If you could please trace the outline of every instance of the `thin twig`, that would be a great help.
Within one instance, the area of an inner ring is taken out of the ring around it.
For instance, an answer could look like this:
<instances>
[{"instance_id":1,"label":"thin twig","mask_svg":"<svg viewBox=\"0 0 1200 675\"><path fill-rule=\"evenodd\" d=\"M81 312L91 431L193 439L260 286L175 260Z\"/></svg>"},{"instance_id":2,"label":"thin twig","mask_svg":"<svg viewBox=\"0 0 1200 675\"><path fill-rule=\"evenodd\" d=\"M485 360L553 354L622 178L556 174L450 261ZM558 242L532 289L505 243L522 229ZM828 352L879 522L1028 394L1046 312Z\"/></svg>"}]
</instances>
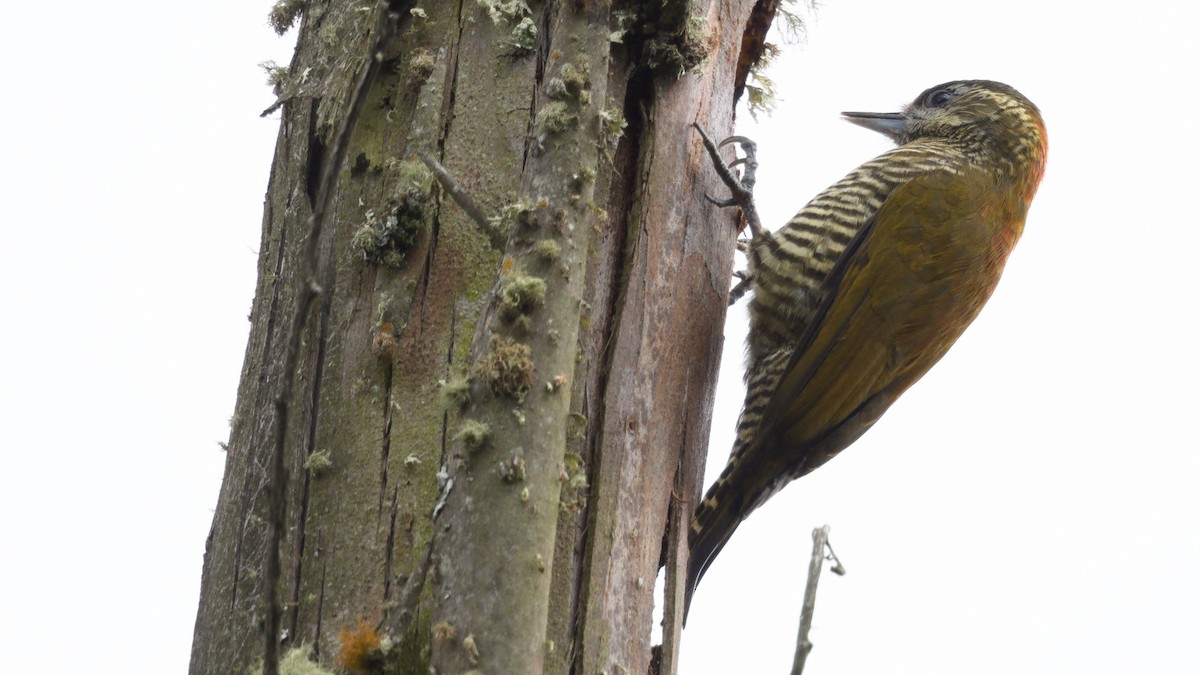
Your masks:
<instances>
[{"instance_id":1,"label":"thin twig","mask_svg":"<svg viewBox=\"0 0 1200 675\"><path fill-rule=\"evenodd\" d=\"M507 243L507 237L501 232L462 186L439 161L424 151L418 151L419 156L439 181L442 187L458 206L463 209L489 238L493 247L501 251L505 250Z\"/></svg>"},{"instance_id":2,"label":"thin twig","mask_svg":"<svg viewBox=\"0 0 1200 675\"><path fill-rule=\"evenodd\" d=\"M398 595L395 607L397 614L397 618L390 631L393 635L403 635L407 633L411 623L416 614L416 608L431 565L433 552L433 541L431 540L426 546L421 558L415 566L401 591Z\"/></svg>"},{"instance_id":3,"label":"thin twig","mask_svg":"<svg viewBox=\"0 0 1200 675\"><path fill-rule=\"evenodd\" d=\"M845 571L833 553L828 541L830 527L827 525L813 530L813 549L808 572L808 576L802 608L796 648L791 675L802 675L806 659L813 646L808 637L812 622L815 606L815 599L819 576L825 559L825 549L828 548L835 564L831 571L839 575L844 575Z\"/></svg>"},{"instance_id":4,"label":"thin twig","mask_svg":"<svg viewBox=\"0 0 1200 675\"><path fill-rule=\"evenodd\" d=\"M339 174L347 152L350 137L360 115L369 89L380 69L384 48L393 38L398 16L389 10L387 0L380 0L378 7L378 17L367 61L361 68L360 76L351 96L341 124L332 138L331 151L323 167L316 198L310 215L295 292L297 303L284 352L282 384L275 400L276 418L275 441L270 464L268 518L270 533L264 579L267 610L265 625L263 675L278 675L279 624L282 611L278 597L278 586L281 573L280 547L286 511L286 492L287 478L285 447L292 388L300 344L306 319L316 298L322 291L317 279L318 243Z\"/></svg>"}]
</instances>

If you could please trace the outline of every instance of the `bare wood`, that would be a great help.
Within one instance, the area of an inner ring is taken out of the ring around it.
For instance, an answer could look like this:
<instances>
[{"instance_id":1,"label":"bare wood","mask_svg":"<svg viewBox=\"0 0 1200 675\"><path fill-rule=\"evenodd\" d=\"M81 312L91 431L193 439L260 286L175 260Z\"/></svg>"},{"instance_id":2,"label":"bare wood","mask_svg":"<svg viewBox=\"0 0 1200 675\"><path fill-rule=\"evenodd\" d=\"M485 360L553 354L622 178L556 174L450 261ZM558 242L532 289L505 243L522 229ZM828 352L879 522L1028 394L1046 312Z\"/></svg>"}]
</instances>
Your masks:
<instances>
[{"instance_id":1,"label":"bare wood","mask_svg":"<svg viewBox=\"0 0 1200 675\"><path fill-rule=\"evenodd\" d=\"M361 113L366 94L379 70L384 47L392 38L397 16L389 10L387 0L377 2L377 19L374 42L364 56L364 62L341 124L331 143L331 152L321 169L316 201L309 217L309 225L302 244L304 251L302 272L298 275L295 296L299 298L285 347L283 358L283 381L275 401L276 422L275 441L268 486L270 542L266 548L265 587L267 610L264 633L263 675L278 675L278 645L280 641L279 625L282 611L278 597L281 568L281 553L286 507L287 474L285 460L285 449L296 364L304 327L314 302L323 290L317 279L318 243L335 187L336 178L344 163L350 137Z\"/></svg>"},{"instance_id":2,"label":"bare wood","mask_svg":"<svg viewBox=\"0 0 1200 675\"><path fill-rule=\"evenodd\" d=\"M597 119L608 97L607 80L587 74L609 72L610 45L605 12L584 13L567 3L547 5L545 23L557 28L548 38L547 50L562 57L546 63L545 77L563 83L552 88L546 84L534 96L535 119L520 172L520 199L530 205L507 241L497 286L482 314L470 350L473 364L491 363L505 348L515 355L504 359L526 364L531 380L514 391L478 375L471 387L471 401L454 420L488 425L486 443L457 439L451 445L447 471L456 484L437 519L433 622L472 637L472 650L452 640L434 641L431 663L439 672L463 672L474 668L503 673L532 673L545 671L551 579L561 492L570 398L566 385L573 379L589 249L596 226L592 182L571 179L573 175L596 175L602 161L595 127L585 122ZM547 291L519 309L507 304L517 279L535 280ZM531 242L551 242L558 254L550 265ZM574 122L544 122L545 111L568 115ZM488 21L479 7L479 23Z\"/></svg>"},{"instance_id":3,"label":"bare wood","mask_svg":"<svg viewBox=\"0 0 1200 675\"><path fill-rule=\"evenodd\" d=\"M342 0L307 4L290 75L305 93L281 102L281 130L264 214L258 286L221 493L206 554L191 666L194 674L244 672L271 649L311 648L314 660L334 665L349 630L366 625L394 645L389 657L425 672L431 651L447 671L544 664L544 673L644 671L649 661L655 575L666 550L669 595L686 557L686 522L699 492L733 251L735 223L701 198L719 189L690 122L727 134L733 108L731 81L742 44L739 23L755 0L713 0L691 7L709 22L705 68L689 74L647 71L637 44L612 45L608 3L503 3L530 7L539 42L532 53L513 53L514 20L494 22L480 3L390 3L401 8L394 37L380 50L375 15ZM490 331L531 347L536 385L522 404L505 403L476 384L475 410L496 420L496 447L468 457L455 439L463 414L438 403L438 382L469 372L489 344ZM456 180L458 196L444 192L409 249L392 267L368 263L351 246L352 235L411 183L410 158L423 151ZM538 113L567 62L587 71L592 99L578 111L579 133L540 134ZM512 264L553 283L525 329L495 321L494 298ZM507 241L480 224L520 198L544 198L551 218ZM502 533L511 565L493 580L486 578L486 550L469 551L472 531ZM668 620L661 672L672 672L678 659L679 626ZM504 483L498 467L521 450L526 483ZM533 622L509 622L504 605L536 608ZM359 85L364 54L380 66L373 84ZM534 259L530 245L552 239L558 242ZM307 465L318 454L327 466L318 473ZM629 122L622 132L610 127L615 115ZM454 588L450 603L431 590Z\"/></svg>"}]
</instances>

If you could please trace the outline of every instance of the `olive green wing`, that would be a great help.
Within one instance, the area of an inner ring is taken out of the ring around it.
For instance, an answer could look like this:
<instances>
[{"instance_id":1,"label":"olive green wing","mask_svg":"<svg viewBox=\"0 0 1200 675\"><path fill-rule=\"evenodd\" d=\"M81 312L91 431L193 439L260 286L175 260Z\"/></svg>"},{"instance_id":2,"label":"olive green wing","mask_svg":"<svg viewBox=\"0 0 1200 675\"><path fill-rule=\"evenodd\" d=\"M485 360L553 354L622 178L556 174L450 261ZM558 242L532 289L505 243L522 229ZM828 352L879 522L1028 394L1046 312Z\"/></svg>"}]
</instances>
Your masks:
<instances>
[{"instance_id":1,"label":"olive green wing","mask_svg":"<svg viewBox=\"0 0 1200 675\"><path fill-rule=\"evenodd\" d=\"M970 320L987 294L965 313L961 305L972 305L971 277L981 270L989 246L985 204L981 203L985 177L946 171L922 175L897 187L881 206L878 213L849 244L829 274L823 299L793 353L779 365L781 377L763 413L763 421L750 447L728 466L697 512L689 566L689 593L742 519L790 481L815 469L861 436L903 392L938 360Z\"/></svg>"}]
</instances>

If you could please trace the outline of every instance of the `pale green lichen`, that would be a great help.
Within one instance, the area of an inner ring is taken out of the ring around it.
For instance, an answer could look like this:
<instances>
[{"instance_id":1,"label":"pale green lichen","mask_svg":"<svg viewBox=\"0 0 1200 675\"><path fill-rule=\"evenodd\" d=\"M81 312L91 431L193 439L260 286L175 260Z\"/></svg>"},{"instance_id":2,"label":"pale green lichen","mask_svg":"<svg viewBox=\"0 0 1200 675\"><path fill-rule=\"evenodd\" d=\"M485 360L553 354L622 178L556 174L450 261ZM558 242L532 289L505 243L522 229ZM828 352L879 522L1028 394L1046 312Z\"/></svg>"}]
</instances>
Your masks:
<instances>
[{"instance_id":1,"label":"pale green lichen","mask_svg":"<svg viewBox=\"0 0 1200 675\"><path fill-rule=\"evenodd\" d=\"M452 623L445 621L441 621L434 625L431 630L432 638L435 644L441 644L456 639L457 635L457 629Z\"/></svg>"},{"instance_id":2,"label":"pale green lichen","mask_svg":"<svg viewBox=\"0 0 1200 675\"><path fill-rule=\"evenodd\" d=\"M543 239L536 242L533 247L533 253L544 262L551 263L555 261L560 257L561 249L559 243L552 239Z\"/></svg>"},{"instance_id":3,"label":"pale green lichen","mask_svg":"<svg viewBox=\"0 0 1200 675\"><path fill-rule=\"evenodd\" d=\"M779 52L778 47L767 42L763 46L763 51L758 62L751 67L745 87L746 98L748 111L753 119L757 120L759 114L764 113L769 116L775 110L777 102L777 92L775 82L764 73Z\"/></svg>"},{"instance_id":4,"label":"pale green lichen","mask_svg":"<svg viewBox=\"0 0 1200 675\"><path fill-rule=\"evenodd\" d=\"M303 464L311 479L316 479L332 467L331 452L327 449L314 451Z\"/></svg>"},{"instance_id":5,"label":"pale green lichen","mask_svg":"<svg viewBox=\"0 0 1200 675\"><path fill-rule=\"evenodd\" d=\"M500 462L498 470L500 478L505 482L510 483L521 482L526 479L526 465L524 460L520 455L514 454L508 459Z\"/></svg>"},{"instance_id":6,"label":"pale green lichen","mask_svg":"<svg viewBox=\"0 0 1200 675\"><path fill-rule=\"evenodd\" d=\"M635 31L639 18L639 12L635 9L616 9L612 12L611 16L615 24L609 34L609 41L615 44L623 43L627 34Z\"/></svg>"},{"instance_id":7,"label":"pale green lichen","mask_svg":"<svg viewBox=\"0 0 1200 675\"><path fill-rule=\"evenodd\" d=\"M759 113L773 114L777 103L777 95L775 82L765 74L782 51L776 44L764 42L758 60L750 66L745 85L747 108L753 119L757 119ZM799 4L798 0L783 0L777 8L773 27L776 34L782 34L785 45L803 42L806 36L805 20L801 13L788 7ZM815 4L811 0L807 0L803 3L810 12Z\"/></svg>"},{"instance_id":8,"label":"pale green lichen","mask_svg":"<svg viewBox=\"0 0 1200 675\"><path fill-rule=\"evenodd\" d=\"M608 142L614 144L624 133L624 131L627 126L627 122L621 110L615 107L602 109L599 114L601 136Z\"/></svg>"},{"instance_id":9,"label":"pale green lichen","mask_svg":"<svg viewBox=\"0 0 1200 675\"><path fill-rule=\"evenodd\" d=\"M484 422L472 419L464 420L455 436L455 440L462 441L465 446L470 450L477 450L483 447L489 439L491 432L490 426Z\"/></svg>"},{"instance_id":10,"label":"pale green lichen","mask_svg":"<svg viewBox=\"0 0 1200 675\"><path fill-rule=\"evenodd\" d=\"M259 67L267 74L267 82L276 96L281 96L289 80L289 67L279 65L273 61L269 60L259 63Z\"/></svg>"},{"instance_id":11,"label":"pale green lichen","mask_svg":"<svg viewBox=\"0 0 1200 675\"><path fill-rule=\"evenodd\" d=\"M524 0L477 0L477 4L486 10L494 24L499 25L531 14L531 9Z\"/></svg>"},{"instance_id":12,"label":"pale green lichen","mask_svg":"<svg viewBox=\"0 0 1200 675\"><path fill-rule=\"evenodd\" d=\"M307 0L278 0L272 8L268 16L268 23L278 35L283 35L294 25L307 6Z\"/></svg>"},{"instance_id":13,"label":"pale green lichen","mask_svg":"<svg viewBox=\"0 0 1200 675\"><path fill-rule=\"evenodd\" d=\"M578 120L578 114L564 101L551 101L543 106L538 112L536 118L537 125L549 135L559 134L570 128Z\"/></svg>"},{"instance_id":14,"label":"pale green lichen","mask_svg":"<svg viewBox=\"0 0 1200 675\"><path fill-rule=\"evenodd\" d=\"M574 513L585 507L587 496L586 492L588 485L586 474L586 466L582 457L576 453L567 453L564 457L563 466L560 475L560 481L562 485L560 491L560 506L563 510Z\"/></svg>"},{"instance_id":15,"label":"pale green lichen","mask_svg":"<svg viewBox=\"0 0 1200 675\"><path fill-rule=\"evenodd\" d=\"M537 198L523 197L515 202L505 205L498 216L490 217L489 221L501 234L508 234L515 227L534 229L540 226L539 212L548 206L548 201L544 198Z\"/></svg>"},{"instance_id":16,"label":"pale green lichen","mask_svg":"<svg viewBox=\"0 0 1200 675\"><path fill-rule=\"evenodd\" d=\"M590 102L590 78L586 66L578 67L570 63L563 65L556 76L550 78L545 86L547 97L558 100L570 100L576 102L581 106L587 106Z\"/></svg>"},{"instance_id":17,"label":"pale green lichen","mask_svg":"<svg viewBox=\"0 0 1200 675\"><path fill-rule=\"evenodd\" d=\"M387 168L395 172L395 191L387 203L387 209L382 216L369 209L365 215L365 222L352 236L351 247L371 264L399 267L415 241L417 235L429 220L434 203L432 192L433 175L420 161L397 161L388 163Z\"/></svg>"},{"instance_id":18,"label":"pale green lichen","mask_svg":"<svg viewBox=\"0 0 1200 675\"><path fill-rule=\"evenodd\" d=\"M542 106L536 117L537 126L547 135L554 135L566 131L577 123L582 112L591 102L590 78L587 67L566 63L558 71L555 75L547 80L544 90L550 101Z\"/></svg>"},{"instance_id":19,"label":"pale green lichen","mask_svg":"<svg viewBox=\"0 0 1200 675\"><path fill-rule=\"evenodd\" d=\"M544 279L526 274L515 266L506 276L502 282L499 291L499 312L502 319L510 322L528 314L532 309L544 303L547 287Z\"/></svg>"},{"instance_id":20,"label":"pale green lichen","mask_svg":"<svg viewBox=\"0 0 1200 675\"><path fill-rule=\"evenodd\" d=\"M510 38L507 44L513 48L515 55L522 55L533 52L537 44L538 30L531 17L522 18L513 29L510 34Z\"/></svg>"},{"instance_id":21,"label":"pale green lichen","mask_svg":"<svg viewBox=\"0 0 1200 675\"><path fill-rule=\"evenodd\" d=\"M473 634L469 634L463 639L462 644L463 648L471 665L477 665L480 657L480 653Z\"/></svg>"},{"instance_id":22,"label":"pale green lichen","mask_svg":"<svg viewBox=\"0 0 1200 675\"><path fill-rule=\"evenodd\" d=\"M417 92L423 86L435 69L436 62L433 56L428 50L419 49L414 51L410 57L407 75L407 86L410 91Z\"/></svg>"},{"instance_id":23,"label":"pale green lichen","mask_svg":"<svg viewBox=\"0 0 1200 675\"><path fill-rule=\"evenodd\" d=\"M336 675L334 671L325 669L312 660L312 648L306 645L301 646L288 650L278 662L278 671L280 675ZM262 675L263 667L261 663L249 671L250 675Z\"/></svg>"},{"instance_id":24,"label":"pale green lichen","mask_svg":"<svg viewBox=\"0 0 1200 675\"><path fill-rule=\"evenodd\" d=\"M465 408L471 401L469 380L465 375L457 374L439 382L441 393L445 407L449 408L460 409Z\"/></svg>"},{"instance_id":25,"label":"pale green lichen","mask_svg":"<svg viewBox=\"0 0 1200 675\"><path fill-rule=\"evenodd\" d=\"M515 56L527 55L535 49L537 43L538 29L531 17L532 11L526 2L522 0L477 0L477 4L486 10L493 23L497 26L508 23L514 26L507 38L502 41L505 46L512 48Z\"/></svg>"},{"instance_id":26,"label":"pale green lichen","mask_svg":"<svg viewBox=\"0 0 1200 675\"><path fill-rule=\"evenodd\" d=\"M645 64L654 70L673 74L677 77L700 66L711 48L705 20L702 15L692 13L692 2L665 2L661 0L640 0L628 3L623 9L612 11L613 22L610 26L609 40L613 42L625 42L633 38L640 38Z\"/></svg>"}]
</instances>

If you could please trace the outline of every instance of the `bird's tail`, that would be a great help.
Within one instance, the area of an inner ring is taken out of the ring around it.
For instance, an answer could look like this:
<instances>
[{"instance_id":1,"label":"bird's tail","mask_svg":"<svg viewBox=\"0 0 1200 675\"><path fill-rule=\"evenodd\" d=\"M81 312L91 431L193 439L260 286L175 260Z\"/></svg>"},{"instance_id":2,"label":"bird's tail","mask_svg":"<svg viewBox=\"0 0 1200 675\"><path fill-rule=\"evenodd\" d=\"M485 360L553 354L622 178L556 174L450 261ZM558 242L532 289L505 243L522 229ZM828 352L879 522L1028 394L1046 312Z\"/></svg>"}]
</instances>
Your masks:
<instances>
[{"instance_id":1,"label":"bird's tail","mask_svg":"<svg viewBox=\"0 0 1200 675\"><path fill-rule=\"evenodd\" d=\"M729 476L731 464L715 483L711 486L693 516L689 530L689 556L684 611L685 622L693 594L700 580L723 547L727 543L745 515L741 502L744 495L734 488Z\"/></svg>"}]
</instances>

